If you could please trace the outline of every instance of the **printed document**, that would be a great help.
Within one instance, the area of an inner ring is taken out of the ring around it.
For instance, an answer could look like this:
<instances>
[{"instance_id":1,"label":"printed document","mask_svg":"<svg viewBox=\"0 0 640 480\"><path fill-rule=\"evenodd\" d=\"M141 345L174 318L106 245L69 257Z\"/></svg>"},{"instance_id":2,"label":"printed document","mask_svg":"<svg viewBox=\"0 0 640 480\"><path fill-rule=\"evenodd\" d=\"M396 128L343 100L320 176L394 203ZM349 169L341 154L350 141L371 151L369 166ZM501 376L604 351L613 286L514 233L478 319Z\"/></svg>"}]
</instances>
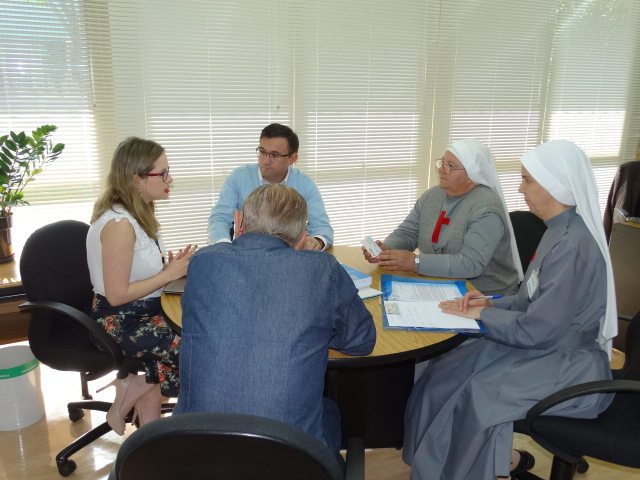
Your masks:
<instances>
[{"instance_id":1,"label":"printed document","mask_svg":"<svg viewBox=\"0 0 640 480\"><path fill-rule=\"evenodd\" d=\"M419 301L439 302L454 299L461 296L459 288L454 284L419 283L399 282L391 282L392 290L388 300Z\"/></svg>"},{"instance_id":2,"label":"printed document","mask_svg":"<svg viewBox=\"0 0 640 480\"><path fill-rule=\"evenodd\" d=\"M433 329L462 330L479 330L480 328L475 320L451 314L443 313L438 306L438 302L402 301L385 301L384 305L387 316L387 320L390 327L422 328Z\"/></svg>"},{"instance_id":3,"label":"printed document","mask_svg":"<svg viewBox=\"0 0 640 480\"><path fill-rule=\"evenodd\" d=\"M461 290L460 282L448 281L412 281L407 279L397 280L389 280L385 279L383 289L386 293L383 306L386 319L389 328L409 329L452 330L472 332L482 330L477 321L460 316L444 313L438 306L441 301L453 300L463 295L465 290Z\"/></svg>"}]
</instances>

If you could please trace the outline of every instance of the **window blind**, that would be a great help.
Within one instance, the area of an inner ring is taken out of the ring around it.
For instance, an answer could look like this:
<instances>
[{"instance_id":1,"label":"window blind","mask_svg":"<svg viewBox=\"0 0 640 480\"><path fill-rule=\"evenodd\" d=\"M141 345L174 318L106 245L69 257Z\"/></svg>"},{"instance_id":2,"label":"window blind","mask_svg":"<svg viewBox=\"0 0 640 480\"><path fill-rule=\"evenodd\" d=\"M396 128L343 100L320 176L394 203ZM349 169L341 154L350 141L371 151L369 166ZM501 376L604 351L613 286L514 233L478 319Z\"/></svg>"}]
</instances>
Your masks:
<instances>
[{"instance_id":1,"label":"window blind","mask_svg":"<svg viewBox=\"0 0 640 480\"><path fill-rule=\"evenodd\" d=\"M638 118L638 76L640 72L638 58L640 47L640 5L636 2L617 0L609 2L586 2L575 0L563 0L558 3L550 62L549 89L543 134L543 140L560 139L570 139L579 145L591 160L598 185L600 205L605 204L613 178L620 163L633 160L640 135L640 122Z\"/></svg>"},{"instance_id":2,"label":"window blind","mask_svg":"<svg viewBox=\"0 0 640 480\"><path fill-rule=\"evenodd\" d=\"M16 209L14 239L17 244L38 226L64 217L88 221L92 205L103 184L115 145L130 134L154 139L166 148L175 182L170 200L157 203L166 244L173 249L205 241L207 218L225 179L233 168L256 161L254 152L262 128L273 121L288 124L298 132L302 144L296 166L313 178L322 192L339 244L357 244L365 234L383 239L406 215L419 195L438 180L431 161L441 156L448 143L458 138L477 137L493 150L511 210L525 207L517 190L520 180L519 156L543 141L564 138L576 141L592 159L603 202L618 163L634 159L640 133L639 38L639 6L624 0L519 0L405 0L391 4L378 0L335 1L331 0L182 0L84 0L50 1L0 0L0 132L30 130L44 123L59 125L53 141L67 143L64 154L44 171L25 192L32 206Z\"/></svg>"},{"instance_id":3,"label":"window blind","mask_svg":"<svg viewBox=\"0 0 640 480\"><path fill-rule=\"evenodd\" d=\"M632 1L584 2L577 0L555 1L481 2L470 0L440 2L436 7L440 17L436 47L431 50L440 73L434 95L436 116L432 136L436 149L432 156L445 148L444 141L471 136L485 142L494 154L509 209L527 209L518 190L520 179L520 156L538 144L555 139L568 139L578 144L590 158L598 184L600 205L604 206L618 163L633 160L639 132L637 100L638 86L633 77L638 75L637 53L640 46L638 42L639 9Z\"/></svg>"},{"instance_id":4,"label":"window blind","mask_svg":"<svg viewBox=\"0 0 640 480\"><path fill-rule=\"evenodd\" d=\"M295 43L296 105L294 116L295 126L303 139L300 168L312 176L320 188L333 227L337 244L359 245L365 234L382 239L394 229L407 214L427 185L428 160L425 149L427 138L423 124L429 112L424 93L427 18L426 3L422 1L403 1L401 5L391 2L357 0L348 2L323 0L311 2L296 2L294 10L296 15Z\"/></svg>"},{"instance_id":5,"label":"window blind","mask_svg":"<svg viewBox=\"0 0 640 480\"><path fill-rule=\"evenodd\" d=\"M431 54L432 64L438 65L438 76L434 91L435 115L432 131L433 145L431 156L438 158L451 140L470 137L477 138L488 146L493 153L509 210L527 209L518 190L520 179L520 156L540 143L546 98L549 57L553 35L555 1L483 2L464 0L453 0L438 4L439 22Z\"/></svg>"},{"instance_id":6,"label":"window blind","mask_svg":"<svg viewBox=\"0 0 640 480\"><path fill-rule=\"evenodd\" d=\"M25 131L29 134L43 124L53 124L59 128L51 136L53 142L66 144L64 152L55 162L47 166L25 189L25 197L33 206L14 208L14 250L20 251L22 243L35 228L56 220L74 218L88 222L92 206L98 192L109 148L105 148L103 140L114 135L114 122L105 120L113 106L108 99L109 79L97 74L105 71L104 60L110 56L100 49L106 18L102 2L78 1L69 0L63 3L51 2L1 1L0 6L0 134Z\"/></svg>"},{"instance_id":7,"label":"window blind","mask_svg":"<svg viewBox=\"0 0 640 480\"><path fill-rule=\"evenodd\" d=\"M225 179L235 167L257 161L255 152L262 128L273 121L291 125L292 90L289 27L280 27L288 23L286 5L271 1L196 1L182 2L147 0L132 1L109 1L109 10L114 61L116 101L119 106L116 114L120 139L133 133L158 141L166 148L174 183L170 200L156 203L165 242L170 248L182 248L188 243L206 245L208 216Z\"/></svg>"}]
</instances>

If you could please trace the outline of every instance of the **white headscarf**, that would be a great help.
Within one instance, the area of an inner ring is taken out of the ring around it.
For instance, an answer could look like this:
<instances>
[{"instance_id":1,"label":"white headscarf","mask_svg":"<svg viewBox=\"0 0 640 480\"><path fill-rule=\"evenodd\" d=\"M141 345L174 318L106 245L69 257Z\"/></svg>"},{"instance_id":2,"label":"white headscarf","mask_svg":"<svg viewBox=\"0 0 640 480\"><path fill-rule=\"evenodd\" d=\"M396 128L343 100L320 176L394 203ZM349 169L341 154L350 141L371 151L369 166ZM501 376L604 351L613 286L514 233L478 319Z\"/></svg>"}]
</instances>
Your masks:
<instances>
[{"instance_id":1,"label":"white headscarf","mask_svg":"<svg viewBox=\"0 0 640 480\"><path fill-rule=\"evenodd\" d=\"M473 183L487 186L497 194L503 203L507 225L510 233L512 258L518 273L518 282L521 282L524 276L521 263L509 214L501 187L493 156L488 147L476 139L463 139L452 142L446 149L458 158L466 170L468 176Z\"/></svg>"},{"instance_id":2,"label":"white headscarf","mask_svg":"<svg viewBox=\"0 0 640 480\"><path fill-rule=\"evenodd\" d=\"M576 211L582 218L597 243L606 263L607 283L607 303L605 315L600 319L600 330L598 342L611 358L612 338L617 335L617 315L615 291L612 267L599 206L597 186L589 159L579 147L572 142L563 140L555 140L538 146L524 155L521 159L522 164L537 182L560 203L571 206L576 206Z\"/></svg>"}]
</instances>

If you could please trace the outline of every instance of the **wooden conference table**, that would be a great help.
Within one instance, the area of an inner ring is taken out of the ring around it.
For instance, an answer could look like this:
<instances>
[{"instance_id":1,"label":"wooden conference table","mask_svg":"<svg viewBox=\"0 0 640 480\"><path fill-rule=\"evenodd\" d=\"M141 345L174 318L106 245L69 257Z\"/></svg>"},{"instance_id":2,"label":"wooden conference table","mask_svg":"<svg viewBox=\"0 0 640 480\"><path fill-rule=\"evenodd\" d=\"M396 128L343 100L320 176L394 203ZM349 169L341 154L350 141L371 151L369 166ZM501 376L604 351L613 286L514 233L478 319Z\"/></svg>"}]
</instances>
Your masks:
<instances>
[{"instance_id":1,"label":"wooden conference table","mask_svg":"<svg viewBox=\"0 0 640 480\"><path fill-rule=\"evenodd\" d=\"M364 301L374 320L377 332L376 346L370 356L352 357L333 350L329 351L328 369L325 381L325 395L336 401L341 412L343 439L353 437L364 438L366 448L402 447L404 409L413 384L415 364L442 354L462 343L469 336L447 332L425 332L402 330L385 330L382 325L382 309L380 296ZM380 290L380 276L385 273L414 278L425 278L409 272L386 271L374 264L369 264L364 258L360 247L334 246L327 250L341 262L372 276L372 287ZM167 318L179 329L182 325L181 295L164 293L161 299L162 307Z\"/></svg>"},{"instance_id":2,"label":"wooden conference table","mask_svg":"<svg viewBox=\"0 0 640 480\"><path fill-rule=\"evenodd\" d=\"M29 314L19 310L18 306L26 300L20 276L18 254L15 259L10 262L0 264L0 345L27 340L29 320Z\"/></svg>"}]
</instances>

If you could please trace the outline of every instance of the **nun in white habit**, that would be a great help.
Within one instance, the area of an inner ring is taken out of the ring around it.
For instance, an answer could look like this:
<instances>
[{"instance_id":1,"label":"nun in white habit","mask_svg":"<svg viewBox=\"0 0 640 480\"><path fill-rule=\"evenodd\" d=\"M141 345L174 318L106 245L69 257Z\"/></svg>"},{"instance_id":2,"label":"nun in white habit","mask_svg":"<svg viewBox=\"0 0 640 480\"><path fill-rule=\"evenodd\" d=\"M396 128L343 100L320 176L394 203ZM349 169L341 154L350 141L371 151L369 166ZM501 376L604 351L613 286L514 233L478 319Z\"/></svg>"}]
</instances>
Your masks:
<instances>
[{"instance_id":1,"label":"nun in white habit","mask_svg":"<svg viewBox=\"0 0 640 480\"><path fill-rule=\"evenodd\" d=\"M511 470L513 421L524 418L526 413L536 402L563 388L585 382L610 378L609 358L610 342L615 335L617 322L612 271L598 204L596 184L588 158L574 143L559 140L540 145L522 157L522 182L520 188L531 211L545 221L547 228L517 294L492 301L470 299L483 293L470 291L462 300L441 303L442 311L482 320L488 332L484 337L471 340L433 362L416 383L406 408L403 459L412 466L411 479L468 480L486 480L509 476ZM593 418L608 406L610 396L593 394L556 406L554 413L572 417Z\"/></svg>"},{"instance_id":2,"label":"nun in white habit","mask_svg":"<svg viewBox=\"0 0 640 480\"><path fill-rule=\"evenodd\" d=\"M363 249L364 256L369 262L378 264L388 270L411 271L424 275L451 278L467 278L478 288L489 294L512 294L516 292L518 282L522 280L523 274L510 220L502 192L493 157L488 147L476 139L460 139L448 146L443 157L436 162L440 183L422 194L404 221L382 242L377 242L383 251L375 258ZM421 252L417 255L413 253L417 247Z\"/></svg>"}]
</instances>

